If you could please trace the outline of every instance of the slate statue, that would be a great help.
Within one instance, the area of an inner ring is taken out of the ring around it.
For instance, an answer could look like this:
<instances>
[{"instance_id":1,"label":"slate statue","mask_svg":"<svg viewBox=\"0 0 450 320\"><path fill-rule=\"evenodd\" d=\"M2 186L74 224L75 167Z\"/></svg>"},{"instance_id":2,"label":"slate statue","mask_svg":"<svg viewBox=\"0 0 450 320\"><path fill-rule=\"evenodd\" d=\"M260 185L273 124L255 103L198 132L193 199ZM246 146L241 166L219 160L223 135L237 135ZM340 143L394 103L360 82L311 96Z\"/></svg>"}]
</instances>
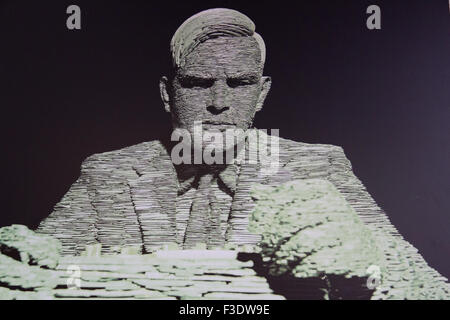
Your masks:
<instances>
[{"instance_id":1,"label":"slate statue","mask_svg":"<svg viewBox=\"0 0 450 320\"><path fill-rule=\"evenodd\" d=\"M166 244L176 243L180 248L188 249L202 244L209 249L231 245L257 245L261 240L261 233L249 231L249 218L257 200L250 191L257 184L275 188L296 181L322 181L312 185L326 187L344 200L362 223L354 225L356 229L363 225L384 257L382 264L386 271L387 291L400 288L403 295L407 295L407 287L412 283L438 288L442 294L448 294L448 287L437 272L429 267L414 247L404 240L352 171L352 166L340 146L304 143L271 136L273 143L278 146L277 171L272 174L264 173L261 162L242 161L222 164L188 163L175 164L172 158L174 143L170 139L145 142L118 150L91 155L82 163L80 176L50 214L38 227L38 232L52 235L61 241L63 254L80 254L86 245L102 243L102 252L109 253L116 247L138 247L143 254ZM183 129L195 136L195 123L200 123L205 131L223 132L227 129L239 129L264 135L252 125L255 114L260 111L271 86L271 78L262 74L266 56L266 48L262 37L255 32L255 25L245 14L229 9L211 9L199 13L186 20L175 33L170 44L173 66L168 75L160 79L161 98L165 109L171 116L173 129ZM364 239L364 233L355 232L355 242ZM353 251L355 261L367 253ZM318 225L312 224L310 228L313 235ZM208 144L207 140L201 146L202 151ZM352 219L340 223L352 224ZM229 147L234 150L238 143Z\"/></svg>"}]
</instances>

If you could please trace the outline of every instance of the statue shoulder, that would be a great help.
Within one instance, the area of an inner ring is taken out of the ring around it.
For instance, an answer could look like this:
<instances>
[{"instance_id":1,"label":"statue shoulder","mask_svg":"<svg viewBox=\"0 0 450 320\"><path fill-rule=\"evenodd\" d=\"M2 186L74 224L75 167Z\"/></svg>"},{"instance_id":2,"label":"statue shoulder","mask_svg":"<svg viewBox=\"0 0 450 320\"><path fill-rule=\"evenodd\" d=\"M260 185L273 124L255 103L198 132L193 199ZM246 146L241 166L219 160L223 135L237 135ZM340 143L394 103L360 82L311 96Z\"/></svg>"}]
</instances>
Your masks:
<instances>
[{"instance_id":1,"label":"statue shoulder","mask_svg":"<svg viewBox=\"0 0 450 320\"><path fill-rule=\"evenodd\" d=\"M350 161L348 160L342 147L330 144L315 144L300 142L281 138L279 139L280 147L280 161L281 165L292 172L296 172L296 176L304 178L313 177L327 177L331 172L340 171L348 171L352 169Z\"/></svg>"},{"instance_id":2,"label":"statue shoulder","mask_svg":"<svg viewBox=\"0 0 450 320\"><path fill-rule=\"evenodd\" d=\"M341 155L345 155L343 148L340 146L329 144L321 144L309 143L301 142L283 138L280 137L279 140L280 149L280 153L284 153L289 155L291 157L303 157L308 156L320 158L321 157L327 157L325 158Z\"/></svg>"},{"instance_id":3,"label":"statue shoulder","mask_svg":"<svg viewBox=\"0 0 450 320\"><path fill-rule=\"evenodd\" d=\"M81 169L82 172L89 172L93 170L97 171L101 170L110 171L114 170L116 171L125 170L128 168L132 168L139 160L146 159L146 161L152 161L153 158L160 155L164 148L163 144L158 140L152 140L154 141L143 142L138 144L115 150L94 154L88 157L82 162Z\"/></svg>"}]
</instances>

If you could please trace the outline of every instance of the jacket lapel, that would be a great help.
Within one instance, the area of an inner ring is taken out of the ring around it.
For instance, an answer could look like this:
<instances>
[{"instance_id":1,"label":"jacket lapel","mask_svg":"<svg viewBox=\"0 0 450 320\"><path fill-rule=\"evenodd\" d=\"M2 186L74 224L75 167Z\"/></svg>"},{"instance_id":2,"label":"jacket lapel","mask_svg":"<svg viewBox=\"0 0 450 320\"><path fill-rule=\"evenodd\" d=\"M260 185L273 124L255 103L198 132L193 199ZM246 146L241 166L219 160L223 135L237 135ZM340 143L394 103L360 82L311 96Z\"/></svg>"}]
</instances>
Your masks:
<instances>
[{"instance_id":1,"label":"jacket lapel","mask_svg":"<svg viewBox=\"0 0 450 320\"><path fill-rule=\"evenodd\" d=\"M254 208L255 204L251 196L251 190L255 184L261 184L275 186L292 179L292 172L286 168L288 156L288 151L278 140L279 150L279 162L277 171L269 174L270 170L263 166L268 164L262 164L258 155L258 160L256 164L250 164L247 160L242 164L239 176L237 182L236 190L231 209L228 227L226 235L227 242L240 245L247 244L256 244L261 240L261 235L248 232L249 218ZM264 132L259 131L258 135L265 135ZM272 139L278 139L278 137L272 137Z\"/></svg>"},{"instance_id":2,"label":"jacket lapel","mask_svg":"<svg viewBox=\"0 0 450 320\"><path fill-rule=\"evenodd\" d=\"M261 179L258 175L258 166L245 163L243 163L240 170L235 193L228 222L228 226L226 234L226 242L240 245L245 244L255 244L260 240L260 236L250 233L247 229L248 227L249 215L253 209L254 205L250 193L251 188L253 183L260 183Z\"/></svg>"},{"instance_id":3,"label":"jacket lapel","mask_svg":"<svg viewBox=\"0 0 450 320\"><path fill-rule=\"evenodd\" d=\"M162 144L158 144L155 148L154 156L150 158L144 157L138 160L134 168L140 177L130 181L130 187L132 199L140 226L142 230L142 237L145 251L149 252L156 247L176 242L176 231L175 208L177 193L177 185L176 174L169 155L165 148Z\"/></svg>"}]
</instances>

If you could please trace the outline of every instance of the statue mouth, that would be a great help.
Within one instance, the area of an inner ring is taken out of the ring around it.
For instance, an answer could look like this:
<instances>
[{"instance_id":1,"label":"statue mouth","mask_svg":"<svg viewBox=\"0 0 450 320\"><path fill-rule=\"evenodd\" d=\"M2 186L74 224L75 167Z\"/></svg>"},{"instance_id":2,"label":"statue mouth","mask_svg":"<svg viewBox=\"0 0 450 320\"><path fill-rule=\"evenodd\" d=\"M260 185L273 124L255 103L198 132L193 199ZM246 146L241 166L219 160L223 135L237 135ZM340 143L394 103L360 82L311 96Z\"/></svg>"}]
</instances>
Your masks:
<instances>
[{"instance_id":1,"label":"statue mouth","mask_svg":"<svg viewBox=\"0 0 450 320\"><path fill-rule=\"evenodd\" d=\"M236 124L230 122L214 121L203 121L202 124L207 125L222 125L235 126Z\"/></svg>"},{"instance_id":2,"label":"statue mouth","mask_svg":"<svg viewBox=\"0 0 450 320\"><path fill-rule=\"evenodd\" d=\"M224 131L228 129L234 129L236 126L236 124L228 122L214 121L203 121L202 124L204 130L215 130L223 132Z\"/></svg>"}]
</instances>

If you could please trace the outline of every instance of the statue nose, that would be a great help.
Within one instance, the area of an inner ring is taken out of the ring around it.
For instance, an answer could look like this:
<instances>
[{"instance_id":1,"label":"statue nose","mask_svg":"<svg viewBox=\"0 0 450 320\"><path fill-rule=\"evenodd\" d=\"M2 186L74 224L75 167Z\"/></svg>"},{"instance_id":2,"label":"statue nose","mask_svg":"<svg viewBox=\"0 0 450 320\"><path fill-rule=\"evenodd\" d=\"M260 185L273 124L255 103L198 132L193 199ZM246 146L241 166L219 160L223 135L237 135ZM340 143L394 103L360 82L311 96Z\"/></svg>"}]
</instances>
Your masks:
<instances>
[{"instance_id":1,"label":"statue nose","mask_svg":"<svg viewBox=\"0 0 450 320\"><path fill-rule=\"evenodd\" d=\"M211 114L216 115L220 114L228 110L229 110L229 108L226 104L227 93L227 85L225 81L217 80L213 85L211 89L212 99L211 98L212 102L207 108L207 109Z\"/></svg>"},{"instance_id":2,"label":"statue nose","mask_svg":"<svg viewBox=\"0 0 450 320\"><path fill-rule=\"evenodd\" d=\"M207 109L210 113L214 115L218 115L224 112L229 109L229 107L223 106L219 107L216 105L211 105L207 107Z\"/></svg>"}]
</instances>

